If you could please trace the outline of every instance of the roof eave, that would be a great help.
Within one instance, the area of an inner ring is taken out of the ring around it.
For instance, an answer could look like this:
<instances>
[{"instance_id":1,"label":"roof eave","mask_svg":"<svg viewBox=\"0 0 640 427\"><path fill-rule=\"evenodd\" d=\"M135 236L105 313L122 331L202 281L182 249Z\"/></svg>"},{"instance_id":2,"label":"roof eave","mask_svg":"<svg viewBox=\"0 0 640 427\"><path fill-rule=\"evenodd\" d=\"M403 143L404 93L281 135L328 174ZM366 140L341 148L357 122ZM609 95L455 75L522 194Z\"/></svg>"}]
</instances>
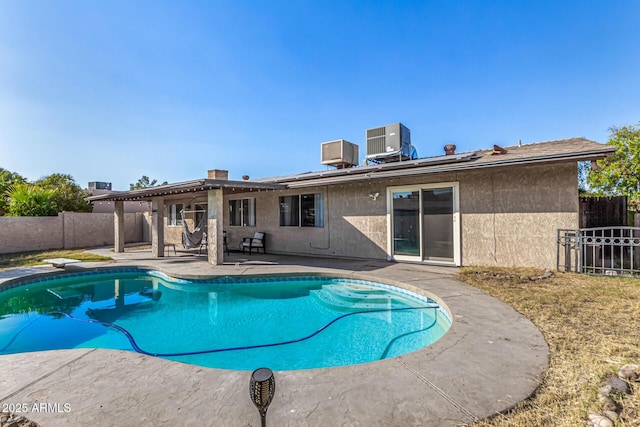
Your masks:
<instances>
[{"instance_id":1,"label":"roof eave","mask_svg":"<svg viewBox=\"0 0 640 427\"><path fill-rule=\"evenodd\" d=\"M478 158L478 152L467 152L449 156L438 156L430 158L419 159L377 164L357 167L306 173L280 177L264 178L257 180L260 182L290 184L306 181L314 181L320 179L330 179L334 177L338 179L342 177L352 177L355 179L375 173L380 173L399 169L406 170L428 166L432 164L442 165L447 164L472 161Z\"/></svg>"},{"instance_id":2,"label":"roof eave","mask_svg":"<svg viewBox=\"0 0 640 427\"><path fill-rule=\"evenodd\" d=\"M300 188L343 183L348 182L367 181L367 180L418 175L428 175L442 173L468 171L490 168L516 166L534 164L548 164L566 162L593 160L601 159L611 155L615 152L615 148L610 150L599 150L586 152L523 158L521 159L501 159L483 163L465 162L436 166L399 170L372 172L363 175L353 176L347 176L318 179L301 182L288 182L288 188Z\"/></svg>"},{"instance_id":3,"label":"roof eave","mask_svg":"<svg viewBox=\"0 0 640 427\"><path fill-rule=\"evenodd\" d=\"M235 181L221 180L201 179L199 180L189 181L161 186L129 191L114 192L101 195L87 197L85 200L90 202L99 201L149 201L156 197L172 196L197 192L201 192L216 189L245 189L249 191L275 190L287 188L285 185L274 183L266 183L247 181Z\"/></svg>"}]
</instances>

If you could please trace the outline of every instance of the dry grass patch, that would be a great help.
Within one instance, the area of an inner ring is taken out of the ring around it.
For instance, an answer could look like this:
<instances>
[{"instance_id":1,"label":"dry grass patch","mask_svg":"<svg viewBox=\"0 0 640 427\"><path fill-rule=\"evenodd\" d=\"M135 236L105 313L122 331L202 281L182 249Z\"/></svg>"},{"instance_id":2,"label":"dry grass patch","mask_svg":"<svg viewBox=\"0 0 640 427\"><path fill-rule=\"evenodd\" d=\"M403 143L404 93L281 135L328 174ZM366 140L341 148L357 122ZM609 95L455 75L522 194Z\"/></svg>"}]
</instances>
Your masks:
<instances>
[{"instance_id":1,"label":"dry grass patch","mask_svg":"<svg viewBox=\"0 0 640 427\"><path fill-rule=\"evenodd\" d=\"M0 254L0 269L6 268L30 266L44 264L43 260L51 258L65 258L76 259L86 262L108 261L112 259L109 257L103 256L90 253L83 250L49 250L47 251L39 251L4 254Z\"/></svg>"},{"instance_id":2,"label":"dry grass patch","mask_svg":"<svg viewBox=\"0 0 640 427\"><path fill-rule=\"evenodd\" d=\"M557 273L547 279L531 281L530 277L542 276L543 271L532 269L464 268L460 276L461 280L507 303L526 316L540 329L550 347L550 366L543 376L541 385L534 396L507 412L473 425L478 426L570 426L586 425L588 413L599 412L597 392L601 381L627 363L640 363L640 279L601 277L563 273ZM631 395L617 396L617 401L623 408L617 426L640 426L640 386L636 382Z\"/></svg>"}]
</instances>

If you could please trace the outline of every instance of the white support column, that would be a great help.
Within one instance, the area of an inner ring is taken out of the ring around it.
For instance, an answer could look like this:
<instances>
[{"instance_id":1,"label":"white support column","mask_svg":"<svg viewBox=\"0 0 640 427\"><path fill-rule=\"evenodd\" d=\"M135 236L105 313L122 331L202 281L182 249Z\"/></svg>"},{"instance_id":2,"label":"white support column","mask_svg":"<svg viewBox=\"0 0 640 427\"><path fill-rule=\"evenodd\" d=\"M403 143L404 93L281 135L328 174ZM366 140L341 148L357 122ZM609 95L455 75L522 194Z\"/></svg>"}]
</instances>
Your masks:
<instances>
[{"instance_id":1,"label":"white support column","mask_svg":"<svg viewBox=\"0 0 640 427\"><path fill-rule=\"evenodd\" d=\"M124 206L124 201L114 201L114 253L120 253L124 252L125 234Z\"/></svg>"},{"instance_id":2,"label":"white support column","mask_svg":"<svg viewBox=\"0 0 640 427\"><path fill-rule=\"evenodd\" d=\"M208 190L208 228L207 232L208 242L208 261L213 265L223 264L224 258L223 235L223 191L220 189Z\"/></svg>"},{"instance_id":3,"label":"white support column","mask_svg":"<svg viewBox=\"0 0 640 427\"><path fill-rule=\"evenodd\" d=\"M152 257L164 257L164 216L165 208L164 199L161 197L156 197L152 199L151 230L152 252Z\"/></svg>"}]
</instances>

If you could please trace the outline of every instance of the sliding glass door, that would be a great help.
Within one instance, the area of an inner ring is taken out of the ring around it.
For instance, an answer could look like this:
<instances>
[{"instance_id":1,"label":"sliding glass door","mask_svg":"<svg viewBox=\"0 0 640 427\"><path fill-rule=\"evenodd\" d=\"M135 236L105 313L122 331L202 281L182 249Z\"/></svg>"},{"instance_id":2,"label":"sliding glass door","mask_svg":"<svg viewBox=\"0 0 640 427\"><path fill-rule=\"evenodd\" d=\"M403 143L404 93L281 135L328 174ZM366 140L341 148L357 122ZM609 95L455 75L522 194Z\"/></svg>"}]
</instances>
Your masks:
<instances>
[{"instance_id":1,"label":"sliding glass door","mask_svg":"<svg viewBox=\"0 0 640 427\"><path fill-rule=\"evenodd\" d=\"M393 239L393 254L409 256L420 256L420 214L419 191L412 192L397 192L393 193L393 228L394 232Z\"/></svg>"},{"instance_id":2,"label":"sliding glass door","mask_svg":"<svg viewBox=\"0 0 640 427\"><path fill-rule=\"evenodd\" d=\"M392 187L388 189L390 205L388 209L389 216L390 254L392 259L454 265L460 265L459 247L460 235L459 230L458 183L441 183L417 186L399 187Z\"/></svg>"},{"instance_id":3,"label":"sliding glass door","mask_svg":"<svg viewBox=\"0 0 640 427\"><path fill-rule=\"evenodd\" d=\"M454 247L453 229L454 225L453 208L453 187L446 187L444 188L428 189L422 190L422 219L423 225L422 229L423 239L423 259L430 261L454 262Z\"/></svg>"}]
</instances>

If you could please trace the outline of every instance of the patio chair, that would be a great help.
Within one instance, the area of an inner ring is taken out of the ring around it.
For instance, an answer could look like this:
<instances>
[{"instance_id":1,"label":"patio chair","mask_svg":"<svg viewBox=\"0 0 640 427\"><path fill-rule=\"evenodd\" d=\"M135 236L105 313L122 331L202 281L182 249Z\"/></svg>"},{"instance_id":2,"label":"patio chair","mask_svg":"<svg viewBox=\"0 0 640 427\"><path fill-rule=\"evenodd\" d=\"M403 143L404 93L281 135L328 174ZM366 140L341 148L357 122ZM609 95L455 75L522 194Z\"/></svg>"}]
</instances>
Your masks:
<instances>
[{"instance_id":1,"label":"patio chair","mask_svg":"<svg viewBox=\"0 0 640 427\"><path fill-rule=\"evenodd\" d=\"M207 234L203 232L203 237L199 247L198 254L201 254L202 248L207 249L208 245ZM225 229L223 232L223 245L224 251L229 257L230 253L227 241L227 233Z\"/></svg>"},{"instance_id":2,"label":"patio chair","mask_svg":"<svg viewBox=\"0 0 640 427\"><path fill-rule=\"evenodd\" d=\"M250 256L253 249L255 249L258 254L260 249L262 249L263 253L266 253L265 248L265 240L266 232L256 232L253 237L247 237L243 238L242 246L242 252L244 255L245 249L248 249Z\"/></svg>"},{"instance_id":3,"label":"patio chair","mask_svg":"<svg viewBox=\"0 0 640 427\"><path fill-rule=\"evenodd\" d=\"M229 250L227 236L227 232L225 229L223 232L223 247L228 256L230 255Z\"/></svg>"},{"instance_id":4,"label":"patio chair","mask_svg":"<svg viewBox=\"0 0 640 427\"><path fill-rule=\"evenodd\" d=\"M206 251L208 247L207 233L205 231L202 236L202 239L199 246L198 253L200 255L202 251L203 247Z\"/></svg>"}]
</instances>

